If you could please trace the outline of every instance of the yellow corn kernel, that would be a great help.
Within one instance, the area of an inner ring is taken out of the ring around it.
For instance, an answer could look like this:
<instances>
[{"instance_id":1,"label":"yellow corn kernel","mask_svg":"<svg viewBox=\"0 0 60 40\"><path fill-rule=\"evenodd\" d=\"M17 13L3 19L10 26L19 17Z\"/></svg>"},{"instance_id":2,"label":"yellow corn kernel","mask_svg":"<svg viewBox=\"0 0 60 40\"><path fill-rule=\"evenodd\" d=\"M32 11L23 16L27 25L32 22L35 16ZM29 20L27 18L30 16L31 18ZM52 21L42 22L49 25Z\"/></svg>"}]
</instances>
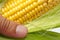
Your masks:
<instances>
[{"instance_id":1,"label":"yellow corn kernel","mask_svg":"<svg viewBox=\"0 0 60 40\"><path fill-rule=\"evenodd\" d=\"M5 12L4 15L6 18L10 16L12 16L8 14L12 14L12 15L16 13L14 12L16 12L23 9L29 5L36 1L37 0L26 0L28 1L21 3L23 4L20 4L14 8L13 8L7 12ZM8 16L6 16L6 13L7 13Z\"/></svg>"},{"instance_id":2,"label":"yellow corn kernel","mask_svg":"<svg viewBox=\"0 0 60 40\"><path fill-rule=\"evenodd\" d=\"M11 1L9 0L10 2L7 2L6 5L4 6L4 8L2 8L2 13L3 13L2 16L6 17L8 19L19 23L22 24L27 22L29 22L33 20L36 18L40 17L41 15L48 11L48 10L52 9L55 6L60 2L60 0L21 0L21 2L19 0L15 0L13 1L11 0ZM12 4L14 4L13 6ZM20 2L20 5L19 2ZM11 1L12 1L12 2ZM9 4L9 5L8 4Z\"/></svg>"},{"instance_id":3,"label":"yellow corn kernel","mask_svg":"<svg viewBox=\"0 0 60 40\"><path fill-rule=\"evenodd\" d=\"M7 18L12 19L13 19L13 20L18 19L18 18L23 16L20 16L21 15L23 14L24 15L35 8L39 6L40 3L39 2L35 2L33 3L22 10L20 12L19 10L19 15L18 15L19 17L17 18L14 19L14 17L13 16L17 17L16 16L18 13L17 11L16 15L13 15L10 17Z\"/></svg>"},{"instance_id":4,"label":"yellow corn kernel","mask_svg":"<svg viewBox=\"0 0 60 40\"><path fill-rule=\"evenodd\" d=\"M15 7L22 3L26 1L27 0L8 0L8 1L4 6L2 9L3 14L4 13L8 11L14 7Z\"/></svg>"}]
</instances>

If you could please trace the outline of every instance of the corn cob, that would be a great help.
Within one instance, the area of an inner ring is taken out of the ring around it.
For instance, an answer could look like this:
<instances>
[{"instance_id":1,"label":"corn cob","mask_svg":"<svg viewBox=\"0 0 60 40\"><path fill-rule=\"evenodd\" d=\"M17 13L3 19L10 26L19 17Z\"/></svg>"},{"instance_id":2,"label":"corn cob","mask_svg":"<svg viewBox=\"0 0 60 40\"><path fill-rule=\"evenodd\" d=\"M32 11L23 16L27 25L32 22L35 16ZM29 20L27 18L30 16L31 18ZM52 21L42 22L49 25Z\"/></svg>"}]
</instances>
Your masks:
<instances>
[{"instance_id":1,"label":"corn cob","mask_svg":"<svg viewBox=\"0 0 60 40\"><path fill-rule=\"evenodd\" d=\"M5 6L2 10L4 12L5 12L13 8L14 7L15 7L24 2L26 0L15 0L11 1L13 0L9 0L5 3L4 7ZM8 5L8 6L7 7L7 5Z\"/></svg>"},{"instance_id":2,"label":"corn cob","mask_svg":"<svg viewBox=\"0 0 60 40\"><path fill-rule=\"evenodd\" d=\"M2 16L6 17L8 19L22 24L27 22L31 22L29 21L36 19L34 18L40 17L40 15L44 14L46 12L50 9L51 9L55 6L60 2L60 0L21 0L23 1L19 0L15 1L17 0L11 0L10 2L10 0L3 6L2 11Z\"/></svg>"}]
</instances>

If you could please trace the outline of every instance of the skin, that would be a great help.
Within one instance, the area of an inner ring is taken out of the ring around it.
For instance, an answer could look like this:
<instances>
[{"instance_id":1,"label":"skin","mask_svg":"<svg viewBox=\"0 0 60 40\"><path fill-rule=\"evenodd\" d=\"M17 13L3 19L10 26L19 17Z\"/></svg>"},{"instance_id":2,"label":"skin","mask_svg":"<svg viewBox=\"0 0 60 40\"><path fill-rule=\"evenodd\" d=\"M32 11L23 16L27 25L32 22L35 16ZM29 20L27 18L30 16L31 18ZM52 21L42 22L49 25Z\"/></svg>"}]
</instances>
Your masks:
<instances>
[{"instance_id":1,"label":"skin","mask_svg":"<svg viewBox=\"0 0 60 40\"><path fill-rule=\"evenodd\" d=\"M15 22L8 20L0 15L0 33L8 37L18 38L22 38L26 37L26 36L28 32L27 28L25 26L21 24L19 24Z\"/></svg>"}]
</instances>

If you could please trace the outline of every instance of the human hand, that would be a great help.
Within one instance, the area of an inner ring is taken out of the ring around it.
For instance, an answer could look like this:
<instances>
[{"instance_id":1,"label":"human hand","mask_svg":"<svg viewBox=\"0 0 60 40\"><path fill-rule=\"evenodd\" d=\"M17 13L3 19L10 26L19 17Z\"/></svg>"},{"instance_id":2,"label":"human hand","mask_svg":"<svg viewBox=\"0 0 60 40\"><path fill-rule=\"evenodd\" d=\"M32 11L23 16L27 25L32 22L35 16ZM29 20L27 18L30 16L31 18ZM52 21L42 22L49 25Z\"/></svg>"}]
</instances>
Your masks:
<instances>
[{"instance_id":1,"label":"human hand","mask_svg":"<svg viewBox=\"0 0 60 40\"><path fill-rule=\"evenodd\" d=\"M24 38L27 34L27 28L22 25L19 24L12 21L8 20L0 15L0 33L6 36L16 38Z\"/></svg>"}]
</instances>

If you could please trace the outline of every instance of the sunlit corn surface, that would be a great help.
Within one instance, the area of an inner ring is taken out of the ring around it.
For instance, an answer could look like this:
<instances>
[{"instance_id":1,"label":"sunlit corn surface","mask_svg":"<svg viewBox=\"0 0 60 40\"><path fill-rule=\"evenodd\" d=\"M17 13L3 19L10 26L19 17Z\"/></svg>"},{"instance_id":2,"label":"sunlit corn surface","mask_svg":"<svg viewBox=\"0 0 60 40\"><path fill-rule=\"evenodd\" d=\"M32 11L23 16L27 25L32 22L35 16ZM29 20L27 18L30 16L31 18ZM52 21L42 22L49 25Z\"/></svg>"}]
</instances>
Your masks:
<instances>
[{"instance_id":1,"label":"sunlit corn surface","mask_svg":"<svg viewBox=\"0 0 60 40\"><path fill-rule=\"evenodd\" d=\"M29 22L39 17L46 12L51 9L55 6L60 2L60 0L9 0L7 1L6 1L2 8L2 16L3 16L8 19L19 23L22 24Z\"/></svg>"}]
</instances>

